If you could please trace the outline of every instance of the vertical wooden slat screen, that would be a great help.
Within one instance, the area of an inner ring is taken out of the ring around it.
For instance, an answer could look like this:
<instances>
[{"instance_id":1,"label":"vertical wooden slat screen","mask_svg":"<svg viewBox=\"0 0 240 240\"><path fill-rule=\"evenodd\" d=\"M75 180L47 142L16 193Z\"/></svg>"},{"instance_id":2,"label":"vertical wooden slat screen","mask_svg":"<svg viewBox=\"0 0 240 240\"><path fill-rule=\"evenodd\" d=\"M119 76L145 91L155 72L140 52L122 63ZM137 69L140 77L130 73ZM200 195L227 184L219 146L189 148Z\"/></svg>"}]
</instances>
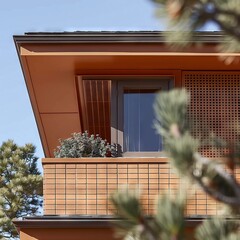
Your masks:
<instances>
[{"instance_id":1,"label":"vertical wooden slat screen","mask_svg":"<svg viewBox=\"0 0 240 240\"><path fill-rule=\"evenodd\" d=\"M82 88L81 92L85 96L79 100L85 102L80 104L85 106L81 108L85 110L81 112L83 120L85 123L84 130L88 130L90 134L99 134L103 139L107 139L108 142L110 142L110 114L111 84L111 80L82 80Z\"/></svg>"},{"instance_id":2,"label":"vertical wooden slat screen","mask_svg":"<svg viewBox=\"0 0 240 240\"><path fill-rule=\"evenodd\" d=\"M191 101L188 118L193 126L193 132L194 136L204 138L211 132L220 139L228 140L235 143L238 137L236 129L239 119L239 112L240 76L240 72L209 71L185 71L183 74L183 85L191 93ZM201 150L203 155L207 157L213 158L218 156L216 150L215 152L208 146L204 146ZM193 122L192 119L196 119Z\"/></svg>"}]
</instances>

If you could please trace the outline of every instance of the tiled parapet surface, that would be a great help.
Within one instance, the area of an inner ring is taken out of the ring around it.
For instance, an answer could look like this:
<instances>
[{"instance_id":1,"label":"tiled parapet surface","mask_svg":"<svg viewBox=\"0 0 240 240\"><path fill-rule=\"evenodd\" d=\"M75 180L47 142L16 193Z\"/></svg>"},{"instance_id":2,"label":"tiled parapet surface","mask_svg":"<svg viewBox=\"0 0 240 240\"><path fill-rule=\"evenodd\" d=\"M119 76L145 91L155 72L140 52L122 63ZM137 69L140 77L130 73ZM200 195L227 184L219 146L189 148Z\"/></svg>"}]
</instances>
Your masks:
<instances>
[{"instance_id":1,"label":"tiled parapet surface","mask_svg":"<svg viewBox=\"0 0 240 240\"><path fill-rule=\"evenodd\" d=\"M113 210L109 198L110 194L127 184L132 188L140 187L142 195L142 203L146 214L152 214L154 211L155 200L158 195L165 191L172 191L179 188L179 179L170 167L167 158L93 158L71 159L43 159L44 175L44 215L67 215L71 214L96 215L111 215ZM194 190L191 194L186 215L190 216L218 214L219 209L219 205L200 190Z\"/></svg>"}]
</instances>

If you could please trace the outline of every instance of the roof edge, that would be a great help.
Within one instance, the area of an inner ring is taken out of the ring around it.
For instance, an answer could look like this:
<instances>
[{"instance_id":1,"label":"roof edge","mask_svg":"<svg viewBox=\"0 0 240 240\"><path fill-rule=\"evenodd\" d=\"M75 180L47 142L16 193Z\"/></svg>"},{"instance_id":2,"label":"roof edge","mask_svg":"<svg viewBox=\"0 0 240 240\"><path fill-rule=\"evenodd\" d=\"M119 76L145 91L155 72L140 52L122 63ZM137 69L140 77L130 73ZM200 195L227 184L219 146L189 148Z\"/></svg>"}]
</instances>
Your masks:
<instances>
[{"instance_id":1,"label":"roof edge","mask_svg":"<svg viewBox=\"0 0 240 240\"><path fill-rule=\"evenodd\" d=\"M19 228L111 228L115 225L113 224L119 222L120 220L119 218L111 217L82 217L74 216L76 217L70 216L43 216L41 217L34 217L28 218L21 220L14 220L13 223ZM195 226L201 223L205 218L200 217L198 218L185 218L186 224L187 227Z\"/></svg>"},{"instance_id":2,"label":"roof edge","mask_svg":"<svg viewBox=\"0 0 240 240\"><path fill-rule=\"evenodd\" d=\"M144 43L166 43L165 32L157 31L95 31L78 31L76 32L29 32L22 35L14 35L13 38L16 43L120 43L118 42L135 43L141 42ZM194 32L191 42L215 43L222 42L224 34L219 31L214 32Z\"/></svg>"}]
</instances>

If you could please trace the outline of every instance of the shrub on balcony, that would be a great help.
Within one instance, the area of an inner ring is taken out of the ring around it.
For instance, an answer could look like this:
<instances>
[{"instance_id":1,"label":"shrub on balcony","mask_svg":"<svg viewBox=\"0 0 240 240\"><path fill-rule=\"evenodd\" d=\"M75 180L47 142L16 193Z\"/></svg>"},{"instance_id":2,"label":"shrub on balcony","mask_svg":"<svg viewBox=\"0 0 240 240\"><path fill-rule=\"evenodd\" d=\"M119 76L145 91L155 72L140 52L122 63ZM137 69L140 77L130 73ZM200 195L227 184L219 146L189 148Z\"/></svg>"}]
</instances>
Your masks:
<instances>
[{"instance_id":1,"label":"shrub on balcony","mask_svg":"<svg viewBox=\"0 0 240 240\"><path fill-rule=\"evenodd\" d=\"M86 131L83 133L73 133L71 137L66 139L61 139L59 140L60 144L54 152L54 156L57 158L71 158L92 157L116 157L117 155L117 148L116 144L111 144L107 143L107 141L102 139L98 134L96 135L91 135Z\"/></svg>"}]
</instances>

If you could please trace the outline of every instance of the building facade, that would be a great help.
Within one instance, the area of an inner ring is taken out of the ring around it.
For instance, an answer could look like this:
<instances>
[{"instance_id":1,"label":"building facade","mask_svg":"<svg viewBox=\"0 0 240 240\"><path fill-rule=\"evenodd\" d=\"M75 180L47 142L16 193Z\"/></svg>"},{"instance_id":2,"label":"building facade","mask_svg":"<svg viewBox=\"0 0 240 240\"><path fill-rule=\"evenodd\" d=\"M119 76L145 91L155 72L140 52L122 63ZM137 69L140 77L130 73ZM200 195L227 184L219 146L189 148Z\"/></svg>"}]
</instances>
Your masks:
<instances>
[{"instance_id":1,"label":"building facade","mask_svg":"<svg viewBox=\"0 0 240 240\"><path fill-rule=\"evenodd\" d=\"M179 188L177 176L169 169L169 161L163 150L161 137L156 136L151 125L153 119L152 108L155 92L184 87L191 93L191 101L188 118L197 118L203 127L199 130L197 122L194 135L207 134L211 131L220 138L236 141L238 137L234 130L239 119L240 63L226 64L218 58L233 56L237 58L239 54L229 53L218 53L216 46L223 40L220 32L196 33L192 43L182 51L173 51L166 43L161 32L67 32L65 33L30 33L20 36L14 36L16 46L39 131L46 158L42 160L44 171L44 216L15 221L20 230L21 239L65 239L66 235L71 239L95 239L101 235L106 239L113 239L113 232L111 226L111 221L118 221L112 217L112 207L109 201L109 194L124 184L141 186L143 205L147 215L154 213L154 199L158 193ZM58 139L68 138L73 132L82 132L86 130L93 134L99 134L103 138L122 147L122 157L112 158L55 159L53 153L59 143ZM204 217L218 213L218 205L198 189L189 202L186 215L189 229L199 223ZM207 146L200 150L204 156L211 158L218 156Z\"/></svg>"}]
</instances>

